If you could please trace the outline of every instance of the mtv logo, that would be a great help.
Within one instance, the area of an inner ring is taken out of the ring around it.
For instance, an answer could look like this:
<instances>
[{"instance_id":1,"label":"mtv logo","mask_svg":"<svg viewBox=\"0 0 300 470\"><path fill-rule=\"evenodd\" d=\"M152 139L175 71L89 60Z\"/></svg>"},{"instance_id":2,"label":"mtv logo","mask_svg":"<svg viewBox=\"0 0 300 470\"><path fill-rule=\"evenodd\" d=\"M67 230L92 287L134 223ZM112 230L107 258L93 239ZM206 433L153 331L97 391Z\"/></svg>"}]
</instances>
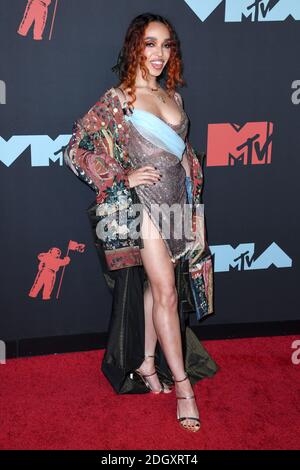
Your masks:
<instances>
[{"instance_id":1,"label":"mtv logo","mask_svg":"<svg viewBox=\"0 0 300 470\"><path fill-rule=\"evenodd\" d=\"M47 135L23 135L13 136L7 141L0 136L0 161L8 167L10 167L23 153L29 146L31 150L31 163L32 167L44 167L49 166L49 159L53 162L60 161L61 166L63 163L63 156L58 156L63 146L67 145L70 139L71 135L64 135L60 135L53 139Z\"/></svg>"},{"instance_id":2,"label":"mtv logo","mask_svg":"<svg viewBox=\"0 0 300 470\"><path fill-rule=\"evenodd\" d=\"M207 156L207 166L229 166L246 165L271 164L273 128L273 123L269 122L251 122L244 124L209 124L208 129Z\"/></svg>"},{"instance_id":3,"label":"mtv logo","mask_svg":"<svg viewBox=\"0 0 300 470\"><path fill-rule=\"evenodd\" d=\"M284 21L290 17L296 20L300 20L300 0L185 0L185 2L203 23L219 6L223 5L224 10L225 22L240 22L247 21L256 22L279 21Z\"/></svg>"},{"instance_id":4,"label":"mtv logo","mask_svg":"<svg viewBox=\"0 0 300 470\"><path fill-rule=\"evenodd\" d=\"M249 242L251 243L242 243L235 247L228 245L214 245L210 246L211 253L214 255L214 272L227 272L233 269L241 271L268 269L272 266L279 268L288 268L292 267L292 259L273 241L261 254L257 255L255 248L255 243Z\"/></svg>"}]
</instances>

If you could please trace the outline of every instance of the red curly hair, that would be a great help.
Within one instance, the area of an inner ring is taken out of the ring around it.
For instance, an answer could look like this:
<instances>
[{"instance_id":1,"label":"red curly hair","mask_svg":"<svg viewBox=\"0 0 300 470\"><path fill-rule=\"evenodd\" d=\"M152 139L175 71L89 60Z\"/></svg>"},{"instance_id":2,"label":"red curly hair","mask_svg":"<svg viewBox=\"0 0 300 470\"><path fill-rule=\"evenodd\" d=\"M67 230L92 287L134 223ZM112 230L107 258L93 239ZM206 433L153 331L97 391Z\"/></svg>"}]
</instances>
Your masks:
<instances>
[{"instance_id":1,"label":"red curly hair","mask_svg":"<svg viewBox=\"0 0 300 470\"><path fill-rule=\"evenodd\" d=\"M135 82L138 65L140 66L143 78L146 79L147 73L147 68L145 65L145 58L143 51L145 46L143 41L145 30L149 23L154 22L161 22L168 28L171 40L170 43L170 57L166 67L159 79L164 78L167 92L169 96L173 97L176 90L177 85L184 86L185 82L182 77L182 64L179 39L171 23L165 18L160 15L149 13L144 13L134 18L131 22L126 33L124 43L118 57L117 64L111 69L118 74L120 82L118 86L122 83L125 88L130 88L129 94L131 98L127 105L132 105L136 99L135 90Z\"/></svg>"}]
</instances>

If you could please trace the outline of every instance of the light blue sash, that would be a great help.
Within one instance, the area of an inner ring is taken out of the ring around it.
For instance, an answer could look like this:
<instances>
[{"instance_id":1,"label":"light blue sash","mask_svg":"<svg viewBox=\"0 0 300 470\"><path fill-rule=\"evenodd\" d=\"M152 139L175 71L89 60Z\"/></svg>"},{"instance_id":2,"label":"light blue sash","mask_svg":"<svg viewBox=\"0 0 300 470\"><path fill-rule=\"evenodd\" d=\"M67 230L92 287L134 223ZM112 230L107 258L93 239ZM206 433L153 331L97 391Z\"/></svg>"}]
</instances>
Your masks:
<instances>
[{"instance_id":1,"label":"light blue sash","mask_svg":"<svg viewBox=\"0 0 300 470\"><path fill-rule=\"evenodd\" d=\"M190 177L188 176L186 176L185 179L186 190L187 192L188 201L191 205L193 203L192 188L192 182Z\"/></svg>"},{"instance_id":2,"label":"light blue sash","mask_svg":"<svg viewBox=\"0 0 300 470\"><path fill-rule=\"evenodd\" d=\"M125 120L133 122L132 123L141 135L155 145L173 154L181 161L186 145L183 139L164 121L153 113L139 109L133 109L132 115L125 115Z\"/></svg>"}]
</instances>

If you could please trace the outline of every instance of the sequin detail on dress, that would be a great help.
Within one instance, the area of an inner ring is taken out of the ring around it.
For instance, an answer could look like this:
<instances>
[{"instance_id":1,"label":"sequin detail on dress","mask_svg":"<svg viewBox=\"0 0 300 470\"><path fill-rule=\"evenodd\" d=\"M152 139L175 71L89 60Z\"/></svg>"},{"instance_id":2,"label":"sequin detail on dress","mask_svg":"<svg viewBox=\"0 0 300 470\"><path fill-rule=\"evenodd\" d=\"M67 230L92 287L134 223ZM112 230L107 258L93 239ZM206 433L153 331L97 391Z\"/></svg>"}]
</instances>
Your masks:
<instances>
[{"instance_id":1,"label":"sequin detail on dress","mask_svg":"<svg viewBox=\"0 0 300 470\"><path fill-rule=\"evenodd\" d=\"M141 134L132 123L128 121L129 126L128 153L133 166L139 168L148 165L153 165L160 171L161 179L155 185L151 184L136 185L135 189L140 201L154 224L159 231L161 236L165 243L169 254L173 262L187 253L193 245L193 238L191 234L191 222L188 216L187 208L188 202L186 187L186 174L184 168L176 155L160 148L145 138ZM178 124L172 124L161 118L157 118L171 127L184 141L187 133L189 121L187 116L180 104L181 119ZM126 114L132 113L132 107L130 110L125 100L123 107ZM180 210L172 214L172 206Z\"/></svg>"}]
</instances>

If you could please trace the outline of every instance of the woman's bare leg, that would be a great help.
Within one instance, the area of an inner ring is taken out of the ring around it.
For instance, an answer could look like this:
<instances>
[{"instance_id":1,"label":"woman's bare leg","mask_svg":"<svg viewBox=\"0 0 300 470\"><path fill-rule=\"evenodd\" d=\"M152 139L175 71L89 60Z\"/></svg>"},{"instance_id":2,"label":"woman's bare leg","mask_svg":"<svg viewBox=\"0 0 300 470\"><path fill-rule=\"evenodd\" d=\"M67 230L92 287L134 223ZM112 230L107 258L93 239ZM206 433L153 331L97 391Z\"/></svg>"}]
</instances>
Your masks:
<instances>
[{"instance_id":1,"label":"woman's bare leg","mask_svg":"<svg viewBox=\"0 0 300 470\"><path fill-rule=\"evenodd\" d=\"M177 307L178 297L175 281L174 267L164 242L144 208L143 215L143 221L141 230L145 247L141 251L141 255L144 267L151 287L153 307L152 312L154 329L174 378L178 380L184 379L185 373L183 358L180 325ZM181 416L199 416L195 400L178 400L179 411ZM186 396L194 393L189 380L175 384L177 396ZM154 343L154 337L149 318L149 309L145 313L147 316L146 324L148 328L147 335L145 342L149 347L153 347ZM195 424L193 420L188 420L186 424ZM146 360L142 365L146 368ZM145 353L151 353L146 350Z\"/></svg>"},{"instance_id":2,"label":"woman's bare leg","mask_svg":"<svg viewBox=\"0 0 300 470\"><path fill-rule=\"evenodd\" d=\"M154 327L152 314L153 306L153 298L150 283L148 283L144 293L144 300L145 322L145 354L149 354L154 355L156 347L157 339L157 335Z\"/></svg>"},{"instance_id":3,"label":"woman's bare leg","mask_svg":"<svg viewBox=\"0 0 300 470\"><path fill-rule=\"evenodd\" d=\"M144 305L145 327L145 356L149 355L153 356L155 352L157 340L157 335L154 327L152 311L153 311L153 298L150 284L149 281L144 293ZM143 374L151 374L156 370L154 365L155 359L152 357L145 357L145 358L142 364L139 368L139 371ZM157 374L147 378L153 391L158 391L162 388L159 380Z\"/></svg>"},{"instance_id":4,"label":"woman's bare leg","mask_svg":"<svg viewBox=\"0 0 300 470\"><path fill-rule=\"evenodd\" d=\"M145 327L145 356L149 355L153 356L155 353L157 341L158 340L156 331L154 326L153 319L153 297L150 283L148 282L147 286L144 293L144 305ZM154 364L156 360L152 357L146 357L144 361L139 369L143 374L148 374L152 373L155 369ZM147 378L151 386L154 391L158 391L162 388L159 380L157 374ZM164 389L166 393L171 389L164 383ZM174 265L174 269L178 262L178 261Z\"/></svg>"}]
</instances>

